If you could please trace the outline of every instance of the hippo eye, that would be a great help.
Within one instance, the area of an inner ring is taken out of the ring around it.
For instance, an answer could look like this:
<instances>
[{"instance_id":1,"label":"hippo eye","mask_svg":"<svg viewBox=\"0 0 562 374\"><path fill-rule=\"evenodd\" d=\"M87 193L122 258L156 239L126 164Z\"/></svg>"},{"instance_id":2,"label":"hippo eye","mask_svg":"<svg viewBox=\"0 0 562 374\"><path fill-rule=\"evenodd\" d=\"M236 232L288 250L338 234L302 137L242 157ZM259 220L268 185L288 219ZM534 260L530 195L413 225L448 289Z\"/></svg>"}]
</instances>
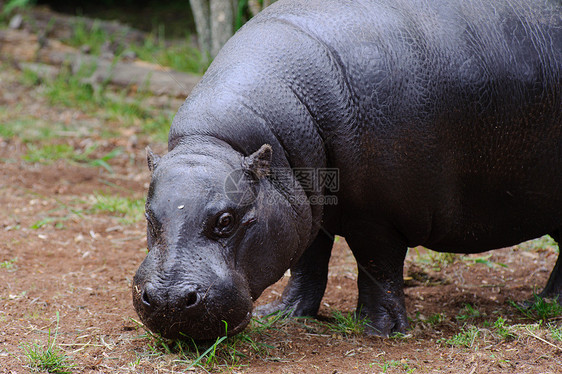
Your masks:
<instances>
[{"instance_id":1,"label":"hippo eye","mask_svg":"<svg viewBox=\"0 0 562 374\"><path fill-rule=\"evenodd\" d=\"M226 228L232 224L233 222L233 217L231 213L225 212L227 213L224 213L218 218L217 223L217 228L222 229Z\"/></svg>"},{"instance_id":2,"label":"hippo eye","mask_svg":"<svg viewBox=\"0 0 562 374\"><path fill-rule=\"evenodd\" d=\"M229 212L224 212L218 217L215 224L214 233L219 236L226 236L230 233L235 221L233 214Z\"/></svg>"}]
</instances>

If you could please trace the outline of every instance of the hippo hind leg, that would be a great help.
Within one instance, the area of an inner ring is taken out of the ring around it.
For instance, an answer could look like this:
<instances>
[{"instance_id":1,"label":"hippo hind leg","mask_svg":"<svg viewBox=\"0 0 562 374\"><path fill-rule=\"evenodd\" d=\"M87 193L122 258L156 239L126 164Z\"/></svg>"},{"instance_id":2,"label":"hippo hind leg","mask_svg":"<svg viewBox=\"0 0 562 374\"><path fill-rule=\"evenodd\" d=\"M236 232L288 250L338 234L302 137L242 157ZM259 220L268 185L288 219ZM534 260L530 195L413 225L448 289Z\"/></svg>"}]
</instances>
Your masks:
<instances>
[{"instance_id":1,"label":"hippo hind leg","mask_svg":"<svg viewBox=\"0 0 562 374\"><path fill-rule=\"evenodd\" d=\"M328 266L334 238L321 230L316 238L310 246L303 254L297 263L291 269L291 276L287 285L283 292L281 299L266 305L260 306L255 309L254 314L263 316L279 312L284 312L289 315L297 317L310 316L314 317L317 313L326 288L328 273Z\"/></svg>"},{"instance_id":2,"label":"hippo hind leg","mask_svg":"<svg viewBox=\"0 0 562 374\"><path fill-rule=\"evenodd\" d=\"M557 243L559 248L559 255L555 265L552 271L548 281L544 289L539 296L546 297L557 297L560 304L562 304L562 256L560 252L562 241L562 229L561 229L550 235Z\"/></svg>"}]
</instances>

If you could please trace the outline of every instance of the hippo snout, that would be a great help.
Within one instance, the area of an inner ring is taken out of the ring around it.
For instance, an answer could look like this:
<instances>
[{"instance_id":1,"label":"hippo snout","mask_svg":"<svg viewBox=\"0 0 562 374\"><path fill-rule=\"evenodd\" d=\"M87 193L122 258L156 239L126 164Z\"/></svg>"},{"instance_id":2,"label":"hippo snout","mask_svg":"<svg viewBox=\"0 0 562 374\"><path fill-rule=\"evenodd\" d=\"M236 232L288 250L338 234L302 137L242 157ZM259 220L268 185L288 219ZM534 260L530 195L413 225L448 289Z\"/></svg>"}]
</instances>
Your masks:
<instances>
[{"instance_id":1,"label":"hippo snout","mask_svg":"<svg viewBox=\"0 0 562 374\"><path fill-rule=\"evenodd\" d=\"M234 334L245 328L251 319L252 311L252 300L246 287L234 284L231 280L215 280L206 286L182 286L170 283L148 281L144 283L135 278L133 289L133 301L135 309L143 322L150 330L158 333L167 338L173 339L192 338L200 340L213 339L220 336Z\"/></svg>"}]
</instances>

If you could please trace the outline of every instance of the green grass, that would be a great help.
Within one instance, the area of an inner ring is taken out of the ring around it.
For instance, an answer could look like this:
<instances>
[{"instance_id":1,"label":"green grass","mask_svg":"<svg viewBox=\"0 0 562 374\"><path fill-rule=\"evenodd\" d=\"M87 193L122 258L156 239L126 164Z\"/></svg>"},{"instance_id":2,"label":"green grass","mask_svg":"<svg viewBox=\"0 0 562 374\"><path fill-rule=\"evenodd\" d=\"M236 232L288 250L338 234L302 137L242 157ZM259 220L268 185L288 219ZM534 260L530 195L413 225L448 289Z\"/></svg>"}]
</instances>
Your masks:
<instances>
[{"instance_id":1,"label":"green grass","mask_svg":"<svg viewBox=\"0 0 562 374\"><path fill-rule=\"evenodd\" d=\"M145 93L132 93L125 89L115 91L102 84L93 86L83 80L92 74L95 66L85 66L75 74L63 69L55 79L40 79L34 71L24 70L23 77L19 80L27 86L42 85L41 94L46 97L50 105L67 107L80 110L86 114L101 121L112 123L116 126L106 126L95 134L107 137L112 137L120 135L114 128L137 127L144 133L152 137L154 141L166 142L169 129L175 112L175 108L163 109L150 107L143 102L150 97ZM35 127L34 121L40 124L39 128L51 134L56 134L69 129L65 126L46 124L39 118L29 116L24 119L15 119L16 123L1 129L0 136L8 137L21 136L23 128L28 132ZM8 111L0 111L0 119L6 121ZM52 138L53 136L44 135L43 138ZM31 137L31 141L38 137Z\"/></svg>"},{"instance_id":2,"label":"green grass","mask_svg":"<svg viewBox=\"0 0 562 374\"><path fill-rule=\"evenodd\" d=\"M365 317L358 318L355 312L349 312L344 314L338 310L332 310L331 313L332 321L324 325L330 333L335 334L339 334L344 336L348 336L359 335L363 333L365 329L369 322Z\"/></svg>"},{"instance_id":3,"label":"green grass","mask_svg":"<svg viewBox=\"0 0 562 374\"><path fill-rule=\"evenodd\" d=\"M2 124L0 127L0 137L9 139L12 138L18 138L27 143L28 142L49 140L59 137L61 132L71 130L68 126L57 122L51 123L29 116L18 117L12 119L2 120L2 115L0 112L0 120Z\"/></svg>"},{"instance_id":4,"label":"green grass","mask_svg":"<svg viewBox=\"0 0 562 374\"><path fill-rule=\"evenodd\" d=\"M472 325L465 325L459 333L449 338L440 339L437 341L453 347L464 348L472 348L476 349L480 346L486 345L489 348L502 342L523 339L531 337L562 351L562 348L551 342L562 341L562 328L553 323L546 325L541 322L530 324L521 324L509 325L506 319L500 316L495 322L491 323L486 321L483 327Z\"/></svg>"},{"instance_id":5,"label":"green grass","mask_svg":"<svg viewBox=\"0 0 562 374\"><path fill-rule=\"evenodd\" d=\"M549 324L548 327L550 334L552 339L556 341L562 341L562 326L558 326L554 324Z\"/></svg>"},{"instance_id":6,"label":"green grass","mask_svg":"<svg viewBox=\"0 0 562 374\"><path fill-rule=\"evenodd\" d=\"M473 346L477 338L480 334L479 328L475 326L470 326L467 328L463 327L461 331L457 334L450 338L445 340L445 344L457 347L465 347L469 348Z\"/></svg>"},{"instance_id":7,"label":"green grass","mask_svg":"<svg viewBox=\"0 0 562 374\"><path fill-rule=\"evenodd\" d=\"M104 101L103 91L106 87L102 87L95 89L91 84L82 82L84 79L91 76L95 70L95 65L89 66L85 65L75 74L65 69L61 71L54 80L46 80L42 83L45 87L44 94L52 105L56 104L71 108L76 108L85 111L92 111L97 109Z\"/></svg>"},{"instance_id":8,"label":"green grass","mask_svg":"<svg viewBox=\"0 0 562 374\"><path fill-rule=\"evenodd\" d=\"M199 74L203 74L208 67L210 59L193 46L189 34L183 40L172 43L165 42L163 36L164 32L161 26L157 36L153 35L149 35L145 40L143 44L131 44L125 45L119 41L123 35L109 34L101 28L99 22L95 22L89 27L83 22L79 22L75 25L74 32L70 37L63 42L74 47L79 48L85 45L89 46L91 55L99 55L102 51L102 46L107 43L111 43L114 48L113 52L118 59L121 54L128 50L133 51L139 59L162 66L171 68L178 71Z\"/></svg>"},{"instance_id":9,"label":"green grass","mask_svg":"<svg viewBox=\"0 0 562 374\"><path fill-rule=\"evenodd\" d=\"M476 257L462 256L462 261L467 262L474 264L483 264L490 268L494 268L498 266L505 267L505 268L509 267L505 264L498 262L493 262L488 259L493 255L491 254L488 255L480 257Z\"/></svg>"},{"instance_id":10,"label":"green grass","mask_svg":"<svg viewBox=\"0 0 562 374\"><path fill-rule=\"evenodd\" d=\"M57 199L57 207L48 211L46 216L39 219L29 227L32 229L39 229L47 225L52 224L55 228L60 229L64 229L64 222L71 219L76 218L83 218L84 211L81 209L77 209ZM62 211L62 214L58 213ZM81 203L77 201L76 203Z\"/></svg>"},{"instance_id":11,"label":"green grass","mask_svg":"<svg viewBox=\"0 0 562 374\"><path fill-rule=\"evenodd\" d=\"M100 54L102 46L107 42L111 43L118 39L120 35L110 34L104 31L100 26L99 20L94 20L93 24L89 28L84 21L78 21L74 26L72 35L67 39L63 41L65 43L74 47L79 48L85 45L89 46L91 54L96 55ZM117 54L121 53L124 47L120 46L117 50Z\"/></svg>"},{"instance_id":12,"label":"green grass","mask_svg":"<svg viewBox=\"0 0 562 374\"><path fill-rule=\"evenodd\" d=\"M32 229L39 229L47 225L52 224L53 224L55 228L60 229L64 229L65 227L63 222L73 217L69 216L71 215L66 215L68 216L56 217L48 216L38 220L29 227Z\"/></svg>"},{"instance_id":13,"label":"green grass","mask_svg":"<svg viewBox=\"0 0 562 374\"><path fill-rule=\"evenodd\" d=\"M171 355L178 356L174 363L186 365L186 371L196 367L206 370L216 370L222 367L230 368L240 366L245 359L256 357L266 358L274 347L263 342L264 338L268 336L270 332L279 330L287 319L285 313L279 313L259 318L253 318L249 326L243 332L231 337L222 336L211 342L201 342L188 338L181 340L167 340L145 329L146 333L139 337L149 339L147 345L152 356ZM133 320L137 324L144 328L140 322Z\"/></svg>"},{"instance_id":14,"label":"green grass","mask_svg":"<svg viewBox=\"0 0 562 374\"><path fill-rule=\"evenodd\" d=\"M445 314L441 313L437 313L433 314L428 317L421 315L421 313L417 312L415 318L409 320L412 325L419 323L420 323L428 325L433 328L443 322L446 318Z\"/></svg>"},{"instance_id":15,"label":"green grass","mask_svg":"<svg viewBox=\"0 0 562 374\"><path fill-rule=\"evenodd\" d=\"M408 373L412 373L417 369L415 368L411 368L408 363L408 360L404 359L400 360L393 360L385 361L381 363L376 362L369 364L369 367L377 366L381 369L381 373L387 373L389 369L393 368L397 368L401 370L401 372Z\"/></svg>"},{"instance_id":16,"label":"green grass","mask_svg":"<svg viewBox=\"0 0 562 374\"><path fill-rule=\"evenodd\" d=\"M76 74L73 74L67 71L63 71L53 80L44 83L46 87L44 94L52 105L60 105L71 108L77 108L87 113L101 115L102 119L115 121L127 126L133 125L137 122L151 118L152 114L144 108L141 101L147 96L143 94L136 95L132 100L128 96L128 90L121 90L117 94L113 94L104 84L95 87L83 80L93 73L95 66L91 67L85 66Z\"/></svg>"},{"instance_id":17,"label":"green grass","mask_svg":"<svg viewBox=\"0 0 562 374\"><path fill-rule=\"evenodd\" d=\"M420 263L426 265L430 266L434 271L440 271L449 265L454 263L459 257L459 255L454 253L440 252L433 251L429 249L426 249L427 253L421 254L418 248L412 248L416 253L415 261Z\"/></svg>"},{"instance_id":18,"label":"green grass","mask_svg":"<svg viewBox=\"0 0 562 374\"><path fill-rule=\"evenodd\" d=\"M144 198L139 199L128 197L124 197L102 193L95 193L89 196L87 200L81 199L76 199L72 202L67 204L57 199L57 207L48 211L45 216L37 220L30 228L34 229L38 229L48 225L52 225L58 229L65 229L64 222L69 220L78 218L83 219L89 214L104 213L109 213L114 215L118 218L120 223L129 224L137 222L143 219L144 215ZM87 206L86 209L81 207Z\"/></svg>"},{"instance_id":19,"label":"green grass","mask_svg":"<svg viewBox=\"0 0 562 374\"><path fill-rule=\"evenodd\" d=\"M437 325L445 320L445 315L442 313L437 313L428 317L425 322L426 322L433 326Z\"/></svg>"},{"instance_id":20,"label":"green grass","mask_svg":"<svg viewBox=\"0 0 562 374\"><path fill-rule=\"evenodd\" d=\"M117 123L123 127L139 126L144 133L151 135L156 141L167 142L167 136L174 114L174 110L161 110L153 109L142 103L147 94L138 93L130 98L128 91L124 89L119 91L115 94L103 85L95 89L88 83L84 83L81 79L88 76L88 68L76 75L65 72L61 73L54 81L46 82L45 94L51 104L80 109L84 112L103 120Z\"/></svg>"},{"instance_id":21,"label":"green grass","mask_svg":"<svg viewBox=\"0 0 562 374\"><path fill-rule=\"evenodd\" d=\"M20 105L16 105L9 108L5 107L0 108L0 137L6 139L19 138L23 143L50 140L61 136L64 133L70 131L76 132L76 128L72 128L59 122L55 122L42 118L38 118L32 115L25 113L25 109Z\"/></svg>"},{"instance_id":22,"label":"green grass","mask_svg":"<svg viewBox=\"0 0 562 374\"><path fill-rule=\"evenodd\" d=\"M164 43L160 38L152 37L148 37L143 45L132 45L131 48L137 55L139 59L162 66L169 67L175 70L185 72L189 72L197 74L203 74L209 66L210 58L201 53L198 49L194 48L191 44L187 36L185 41L180 43L168 44Z\"/></svg>"},{"instance_id":23,"label":"green grass","mask_svg":"<svg viewBox=\"0 0 562 374\"><path fill-rule=\"evenodd\" d=\"M544 298L535 293L530 304L520 304L512 301L508 302L527 318L536 321L547 321L562 315L562 306L558 302L557 298L552 299Z\"/></svg>"},{"instance_id":24,"label":"green grass","mask_svg":"<svg viewBox=\"0 0 562 374\"><path fill-rule=\"evenodd\" d=\"M7 16L13 11L19 9L23 9L30 6L35 3L35 0L8 0L3 6L1 13L2 16Z\"/></svg>"},{"instance_id":25,"label":"green grass","mask_svg":"<svg viewBox=\"0 0 562 374\"><path fill-rule=\"evenodd\" d=\"M14 269L16 261L19 259L17 257L1 262L0 263L0 269L5 269L10 270Z\"/></svg>"},{"instance_id":26,"label":"green grass","mask_svg":"<svg viewBox=\"0 0 562 374\"><path fill-rule=\"evenodd\" d=\"M495 335L501 339L502 340L510 340L515 338L518 336L512 331L512 327L506 324L506 319L500 316L497 319L494 323L493 328Z\"/></svg>"},{"instance_id":27,"label":"green grass","mask_svg":"<svg viewBox=\"0 0 562 374\"><path fill-rule=\"evenodd\" d=\"M91 211L95 213L99 212L106 213L118 214L122 223L130 223L137 222L143 219L144 216L145 202L144 198L138 199L96 193L92 196L91 201L92 199Z\"/></svg>"},{"instance_id":28,"label":"green grass","mask_svg":"<svg viewBox=\"0 0 562 374\"><path fill-rule=\"evenodd\" d=\"M65 354L56 344L56 340L58 332L59 320L59 313L57 312L56 316L57 320L57 324L55 329L54 336L51 336L51 330L49 327L48 339L47 346L36 342L32 343L25 343L20 346L28 362L28 366L33 370L59 374L71 373L73 366L70 361L70 357Z\"/></svg>"},{"instance_id":29,"label":"green grass","mask_svg":"<svg viewBox=\"0 0 562 374\"><path fill-rule=\"evenodd\" d=\"M49 164L57 160L63 159L72 163L76 163L96 167L102 167L112 174L113 171L108 161L122 153L122 149L118 147L100 157L93 156L93 152L99 147L95 144L83 150L76 149L69 144L63 143L59 144L55 143L50 143L39 145L33 143L27 144L27 151L22 160L32 163L36 163Z\"/></svg>"},{"instance_id":30,"label":"green grass","mask_svg":"<svg viewBox=\"0 0 562 374\"><path fill-rule=\"evenodd\" d=\"M483 264L491 268L494 268L498 266L507 267L507 265L498 262L494 262L489 260L492 254L486 255L487 256L475 257L463 256L455 253L437 252L427 249L427 253L423 254L416 248L414 248L417 254L415 261L430 266L431 266L434 271L440 271L444 268L454 263L459 260L472 264Z\"/></svg>"},{"instance_id":31,"label":"green grass","mask_svg":"<svg viewBox=\"0 0 562 374\"><path fill-rule=\"evenodd\" d=\"M465 321L482 317L482 314L475 308L471 305L470 304L466 304L456 317L457 320L461 321Z\"/></svg>"},{"instance_id":32,"label":"green grass","mask_svg":"<svg viewBox=\"0 0 562 374\"><path fill-rule=\"evenodd\" d=\"M525 242L518 245L518 247L524 250L535 251L540 250L538 251L546 250L550 248L556 249L558 252L558 246L553 238L548 235L543 236L543 237Z\"/></svg>"},{"instance_id":33,"label":"green grass","mask_svg":"<svg viewBox=\"0 0 562 374\"><path fill-rule=\"evenodd\" d=\"M47 144L40 146L33 144L29 144L25 155L23 158L25 161L33 163L39 162L40 163L49 163L61 159L73 159L77 158L79 154L75 150L71 145L67 144Z\"/></svg>"}]
</instances>

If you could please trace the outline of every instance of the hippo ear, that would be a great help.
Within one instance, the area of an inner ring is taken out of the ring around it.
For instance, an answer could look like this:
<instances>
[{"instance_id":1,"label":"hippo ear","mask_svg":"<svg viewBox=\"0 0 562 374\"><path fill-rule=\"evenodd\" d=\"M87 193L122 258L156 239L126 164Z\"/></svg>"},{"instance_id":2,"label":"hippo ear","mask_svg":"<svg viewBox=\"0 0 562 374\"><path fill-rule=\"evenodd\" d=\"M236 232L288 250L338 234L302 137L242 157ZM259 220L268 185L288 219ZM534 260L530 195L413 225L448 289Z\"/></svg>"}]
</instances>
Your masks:
<instances>
[{"instance_id":1,"label":"hippo ear","mask_svg":"<svg viewBox=\"0 0 562 374\"><path fill-rule=\"evenodd\" d=\"M152 173L157 166L157 165L161 157L155 154L154 154L149 146L147 146L146 149L147 156L147 160L148 168Z\"/></svg>"},{"instance_id":2,"label":"hippo ear","mask_svg":"<svg viewBox=\"0 0 562 374\"><path fill-rule=\"evenodd\" d=\"M249 156L245 158L244 164L246 168L252 172L259 178L265 177L270 174L271 169L272 155L272 147L268 144L264 144L255 152Z\"/></svg>"}]
</instances>

